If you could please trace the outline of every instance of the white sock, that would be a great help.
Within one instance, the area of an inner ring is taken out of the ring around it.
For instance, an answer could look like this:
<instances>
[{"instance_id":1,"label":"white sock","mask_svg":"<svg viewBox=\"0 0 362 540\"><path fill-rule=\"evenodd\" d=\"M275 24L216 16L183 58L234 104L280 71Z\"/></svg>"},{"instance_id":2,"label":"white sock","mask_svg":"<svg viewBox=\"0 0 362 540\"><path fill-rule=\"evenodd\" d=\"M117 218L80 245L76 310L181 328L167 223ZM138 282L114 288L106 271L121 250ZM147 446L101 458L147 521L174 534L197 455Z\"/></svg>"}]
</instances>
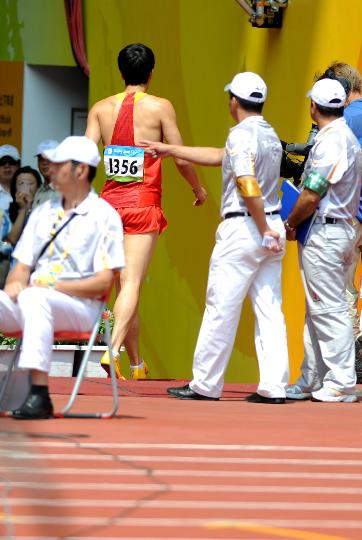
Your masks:
<instances>
[{"instance_id":1,"label":"white sock","mask_svg":"<svg viewBox=\"0 0 362 540\"><path fill-rule=\"evenodd\" d=\"M132 365L131 363L130 368L133 370L137 368L142 369L144 368L144 364L143 359L140 364L136 365Z\"/></svg>"},{"instance_id":2,"label":"white sock","mask_svg":"<svg viewBox=\"0 0 362 540\"><path fill-rule=\"evenodd\" d=\"M119 351L112 350L112 356L118 358L119 358Z\"/></svg>"}]
</instances>

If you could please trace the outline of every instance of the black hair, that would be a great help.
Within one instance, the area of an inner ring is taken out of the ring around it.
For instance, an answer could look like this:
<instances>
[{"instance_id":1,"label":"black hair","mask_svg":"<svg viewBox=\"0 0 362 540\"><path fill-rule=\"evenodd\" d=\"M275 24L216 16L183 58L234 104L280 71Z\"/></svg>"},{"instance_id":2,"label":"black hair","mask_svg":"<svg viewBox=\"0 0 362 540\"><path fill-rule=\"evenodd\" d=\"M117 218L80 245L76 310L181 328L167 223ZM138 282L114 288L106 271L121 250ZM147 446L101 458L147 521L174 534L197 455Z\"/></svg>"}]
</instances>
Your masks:
<instances>
[{"instance_id":1,"label":"black hair","mask_svg":"<svg viewBox=\"0 0 362 540\"><path fill-rule=\"evenodd\" d=\"M42 184L40 173L35 169L29 166L23 166L18 169L14 174L11 181L10 188L10 193L13 199L14 200L10 203L9 210L9 214L10 220L14 223L18 215L19 210L19 206L15 199L16 195L17 187L16 188L17 180L18 176L24 173L31 174L35 177L37 184L38 189Z\"/></svg>"},{"instance_id":2,"label":"black hair","mask_svg":"<svg viewBox=\"0 0 362 540\"><path fill-rule=\"evenodd\" d=\"M351 82L345 77L341 76L337 76L333 70L334 69L328 68L318 79L318 81L324 79L328 78L329 79L338 81L342 86L344 89L347 96L348 96L351 91L352 87Z\"/></svg>"},{"instance_id":3,"label":"black hair","mask_svg":"<svg viewBox=\"0 0 362 540\"><path fill-rule=\"evenodd\" d=\"M96 171L97 171L96 167L92 166L88 164L85 165L88 165L88 176L87 178L90 184L92 182L96 175ZM75 160L71 160L72 166L74 168L81 164L83 163Z\"/></svg>"},{"instance_id":4,"label":"black hair","mask_svg":"<svg viewBox=\"0 0 362 540\"><path fill-rule=\"evenodd\" d=\"M229 94L230 98L234 97L242 108L247 112L261 113L263 109L264 103L265 102L258 103L246 100L239 97L234 94L230 91L229 90Z\"/></svg>"},{"instance_id":5,"label":"black hair","mask_svg":"<svg viewBox=\"0 0 362 540\"><path fill-rule=\"evenodd\" d=\"M319 113L324 117L334 117L338 118L343 117L344 111L344 107L332 108L333 107L322 106L317 103L314 100L314 102Z\"/></svg>"},{"instance_id":6,"label":"black hair","mask_svg":"<svg viewBox=\"0 0 362 540\"><path fill-rule=\"evenodd\" d=\"M148 81L155 64L155 59L153 51L148 47L142 44L139 43L135 44L130 44L121 50L118 56L118 66L126 85L133 85L146 84Z\"/></svg>"}]
</instances>

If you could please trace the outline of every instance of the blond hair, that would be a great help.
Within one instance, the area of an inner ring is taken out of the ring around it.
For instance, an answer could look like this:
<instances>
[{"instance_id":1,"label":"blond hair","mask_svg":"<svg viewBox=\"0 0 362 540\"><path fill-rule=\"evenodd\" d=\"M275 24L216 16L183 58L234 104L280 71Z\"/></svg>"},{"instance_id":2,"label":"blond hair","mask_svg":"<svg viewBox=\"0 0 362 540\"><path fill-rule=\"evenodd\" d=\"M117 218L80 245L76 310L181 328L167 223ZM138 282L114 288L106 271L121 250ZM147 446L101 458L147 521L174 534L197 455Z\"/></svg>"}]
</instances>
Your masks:
<instances>
[{"instance_id":1,"label":"blond hair","mask_svg":"<svg viewBox=\"0 0 362 540\"><path fill-rule=\"evenodd\" d=\"M347 79L350 83L352 92L362 93L362 79L361 75L357 69L350 65L342 62L334 61L329 67L328 69L331 69L337 77L343 77Z\"/></svg>"}]
</instances>

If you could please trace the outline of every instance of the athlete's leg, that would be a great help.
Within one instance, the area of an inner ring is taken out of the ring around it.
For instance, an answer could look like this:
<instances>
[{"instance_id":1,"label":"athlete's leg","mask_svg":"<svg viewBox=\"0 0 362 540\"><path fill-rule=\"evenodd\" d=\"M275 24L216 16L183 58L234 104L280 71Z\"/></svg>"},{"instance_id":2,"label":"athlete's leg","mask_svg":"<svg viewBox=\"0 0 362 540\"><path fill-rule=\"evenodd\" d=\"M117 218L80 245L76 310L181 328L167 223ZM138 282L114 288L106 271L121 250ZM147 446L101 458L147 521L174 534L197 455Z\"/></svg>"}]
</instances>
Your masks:
<instances>
[{"instance_id":1,"label":"athlete's leg","mask_svg":"<svg viewBox=\"0 0 362 540\"><path fill-rule=\"evenodd\" d=\"M138 234L125 234L124 244L126 263L126 268L122 271L120 281L120 289L113 309L115 320L112 335L112 347L113 351L118 351L124 342L130 328L133 318L136 313L140 291L143 282L155 247L158 235L158 231L148 232L150 233ZM139 347L134 344L138 337L138 332L133 330L128 339L128 346L132 352Z\"/></svg>"},{"instance_id":2,"label":"athlete's leg","mask_svg":"<svg viewBox=\"0 0 362 540\"><path fill-rule=\"evenodd\" d=\"M136 311L131 321L124 343L131 365L137 365L141 363L140 355L139 350L139 328L138 305Z\"/></svg>"}]
</instances>

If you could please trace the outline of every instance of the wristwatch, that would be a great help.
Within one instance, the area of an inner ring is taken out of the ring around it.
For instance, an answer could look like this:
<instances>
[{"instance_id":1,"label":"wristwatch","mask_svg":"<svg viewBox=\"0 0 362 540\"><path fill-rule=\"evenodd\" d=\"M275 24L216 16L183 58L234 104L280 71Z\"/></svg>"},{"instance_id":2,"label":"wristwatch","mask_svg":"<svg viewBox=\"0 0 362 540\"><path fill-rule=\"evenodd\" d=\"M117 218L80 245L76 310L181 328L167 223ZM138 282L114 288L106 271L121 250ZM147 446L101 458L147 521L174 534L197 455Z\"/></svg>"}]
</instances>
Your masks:
<instances>
[{"instance_id":1,"label":"wristwatch","mask_svg":"<svg viewBox=\"0 0 362 540\"><path fill-rule=\"evenodd\" d=\"M285 221L284 224L284 226L287 232L294 232L296 228L297 227L291 227L288 222L289 221Z\"/></svg>"}]
</instances>

